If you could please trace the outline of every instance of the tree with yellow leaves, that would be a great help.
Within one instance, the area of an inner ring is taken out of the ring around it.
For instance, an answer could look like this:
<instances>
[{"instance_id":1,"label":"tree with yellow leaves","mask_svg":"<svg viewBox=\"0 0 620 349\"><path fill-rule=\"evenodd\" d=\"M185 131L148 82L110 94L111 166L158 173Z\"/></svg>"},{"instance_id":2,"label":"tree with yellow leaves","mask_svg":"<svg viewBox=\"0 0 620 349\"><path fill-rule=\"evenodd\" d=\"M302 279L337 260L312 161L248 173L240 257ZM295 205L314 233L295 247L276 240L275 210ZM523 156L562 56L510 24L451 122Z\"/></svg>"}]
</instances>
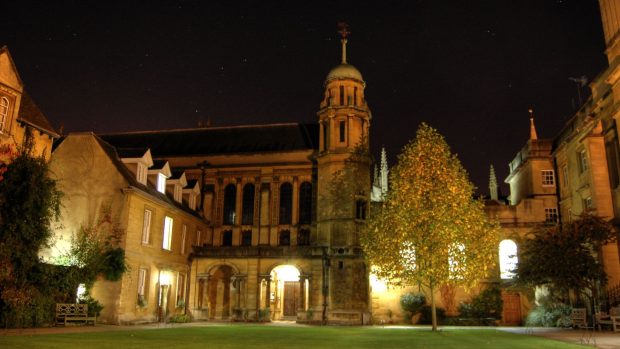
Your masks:
<instances>
[{"instance_id":1,"label":"tree with yellow leaves","mask_svg":"<svg viewBox=\"0 0 620 349\"><path fill-rule=\"evenodd\" d=\"M417 131L415 140L406 145L398 158L398 164L390 173L391 188L384 203L373 212L361 237L362 246L375 274L393 285L405 286L418 285L428 289L431 302L433 331L437 329L435 292L445 285L472 287L480 280L488 276L489 269L494 266L497 253L497 222L491 221L483 210L483 201L474 199L474 187L456 155L452 154L446 140L434 129L423 122Z\"/></svg>"}]
</instances>

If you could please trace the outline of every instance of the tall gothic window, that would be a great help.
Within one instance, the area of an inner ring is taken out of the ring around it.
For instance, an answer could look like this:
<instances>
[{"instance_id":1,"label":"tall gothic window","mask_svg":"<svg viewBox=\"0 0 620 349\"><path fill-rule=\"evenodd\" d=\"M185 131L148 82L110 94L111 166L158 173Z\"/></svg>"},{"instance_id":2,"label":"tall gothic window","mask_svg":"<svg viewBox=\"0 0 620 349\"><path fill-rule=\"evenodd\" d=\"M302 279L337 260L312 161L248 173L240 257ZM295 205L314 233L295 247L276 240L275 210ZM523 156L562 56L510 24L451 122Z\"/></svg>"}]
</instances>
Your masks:
<instances>
[{"instance_id":1,"label":"tall gothic window","mask_svg":"<svg viewBox=\"0 0 620 349\"><path fill-rule=\"evenodd\" d=\"M280 187L280 203L279 218L279 222L281 225L286 224L291 224L292 220L292 184L288 183L283 183Z\"/></svg>"},{"instance_id":2,"label":"tall gothic window","mask_svg":"<svg viewBox=\"0 0 620 349\"><path fill-rule=\"evenodd\" d=\"M236 187L233 183L226 186L224 194L224 207L223 214L224 212L223 223L225 225L231 225L235 223L235 219L236 211L235 213L236 201Z\"/></svg>"},{"instance_id":3,"label":"tall gothic window","mask_svg":"<svg viewBox=\"0 0 620 349\"><path fill-rule=\"evenodd\" d=\"M361 220L365 220L366 218L367 205L366 201L360 199L356 201L356 219Z\"/></svg>"},{"instance_id":4,"label":"tall gothic window","mask_svg":"<svg viewBox=\"0 0 620 349\"><path fill-rule=\"evenodd\" d=\"M299 200L299 224L310 224L312 217L312 184L308 182L303 182L300 187Z\"/></svg>"},{"instance_id":5,"label":"tall gothic window","mask_svg":"<svg viewBox=\"0 0 620 349\"><path fill-rule=\"evenodd\" d=\"M344 100L345 102L344 96L345 98L344 86L339 86L339 101L341 106L344 105Z\"/></svg>"},{"instance_id":6,"label":"tall gothic window","mask_svg":"<svg viewBox=\"0 0 620 349\"><path fill-rule=\"evenodd\" d=\"M242 210L242 225L249 225L253 224L254 212L255 185L251 184L246 184L243 189Z\"/></svg>"}]
</instances>

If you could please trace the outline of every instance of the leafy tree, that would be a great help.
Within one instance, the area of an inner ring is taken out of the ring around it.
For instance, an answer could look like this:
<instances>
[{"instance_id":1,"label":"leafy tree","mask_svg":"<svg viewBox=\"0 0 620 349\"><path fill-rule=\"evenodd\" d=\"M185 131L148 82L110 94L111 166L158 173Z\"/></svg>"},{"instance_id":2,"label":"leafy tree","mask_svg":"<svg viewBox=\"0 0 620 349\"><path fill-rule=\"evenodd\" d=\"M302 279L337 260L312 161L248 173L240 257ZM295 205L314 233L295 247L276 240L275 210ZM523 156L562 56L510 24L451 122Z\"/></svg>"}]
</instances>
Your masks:
<instances>
[{"instance_id":1,"label":"leafy tree","mask_svg":"<svg viewBox=\"0 0 620 349\"><path fill-rule=\"evenodd\" d=\"M603 266L598 258L598 254L604 244L616 241L617 235L611 224L600 218L589 214L583 214L577 219L564 225L540 226L533 231L533 238L526 240L522 247L516 271L519 283L530 286L546 286L559 298L567 298L569 291L573 290L586 296L597 290L596 283L606 284L607 278Z\"/></svg>"},{"instance_id":2,"label":"leafy tree","mask_svg":"<svg viewBox=\"0 0 620 349\"><path fill-rule=\"evenodd\" d=\"M48 168L45 159L32 157L27 143L9 164L3 164L2 177L0 184L0 319L5 325L9 325L9 318L22 324L29 323L29 319L15 319L20 314L27 314L29 309L36 313L39 306L44 306L46 299L54 296L39 287L41 280L51 273L40 265L38 253L41 248L47 245L52 235L52 224L59 218L61 193L57 190L55 181L48 176Z\"/></svg>"},{"instance_id":3,"label":"leafy tree","mask_svg":"<svg viewBox=\"0 0 620 349\"><path fill-rule=\"evenodd\" d=\"M433 330L437 329L437 316L434 292L444 285L449 284L471 287L479 280L487 276L489 268L495 264L497 245L496 231L498 224L488 218L483 209L483 202L473 198L474 188L456 155L452 154L443 137L434 129L423 123L417 131L415 140L406 145L399 157L397 166L390 173L391 189L383 205L373 212L361 240L369 263L373 265L377 276L397 285L423 285L429 290Z\"/></svg>"}]
</instances>

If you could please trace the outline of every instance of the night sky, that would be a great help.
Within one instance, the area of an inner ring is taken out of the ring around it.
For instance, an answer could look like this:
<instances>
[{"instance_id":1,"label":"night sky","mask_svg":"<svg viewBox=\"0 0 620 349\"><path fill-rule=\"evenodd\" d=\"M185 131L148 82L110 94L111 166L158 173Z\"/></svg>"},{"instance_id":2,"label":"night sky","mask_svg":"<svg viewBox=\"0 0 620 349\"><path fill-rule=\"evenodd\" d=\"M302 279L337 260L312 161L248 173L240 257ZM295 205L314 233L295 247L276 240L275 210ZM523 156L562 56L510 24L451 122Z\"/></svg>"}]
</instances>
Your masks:
<instances>
[{"instance_id":1,"label":"night sky","mask_svg":"<svg viewBox=\"0 0 620 349\"><path fill-rule=\"evenodd\" d=\"M416 128L423 120L440 131L460 158L481 194L487 194L489 164L493 164L501 182L508 175L508 163L529 136L529 107L534 109L539 138L554 137L576 108L578 87L569 77L593 78L606 67L603 36L597 0L470 1L426 0L363 5L358 1L251 2L233 1L104 2L13 1L3 5L3 18L0 24L0 45L8 45L27 90L56 128L64 124L64 132L79 131L110 132L195 127L199 121L210 119L213 126L315 121L325 76L341 59L337 23L345 20L350 26L348 61L360 70L367 84L366 96L373 114L370 145L377 159L381 145L386 147L391 165L404 145L415 135ZM589 89L581 89L585 99Z\"/></svg>"}]
</instances>

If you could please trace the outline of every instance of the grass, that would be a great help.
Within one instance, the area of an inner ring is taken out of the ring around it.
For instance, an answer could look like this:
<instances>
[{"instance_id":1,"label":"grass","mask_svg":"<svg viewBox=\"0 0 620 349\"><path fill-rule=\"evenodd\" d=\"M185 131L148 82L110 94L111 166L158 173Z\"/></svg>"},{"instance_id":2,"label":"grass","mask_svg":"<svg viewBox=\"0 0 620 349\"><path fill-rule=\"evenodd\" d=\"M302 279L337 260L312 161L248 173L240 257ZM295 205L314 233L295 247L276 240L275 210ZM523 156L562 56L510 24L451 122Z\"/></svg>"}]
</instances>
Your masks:
<instances>
[{"instance_id":1,"label":"grass","mask_svg":"<svg viewBox=\"0 0 620 349\"><path fill-rule=\"evenodd\" d=\"M504 349L557 348L583 348L580 346L537 337L515 334L489 329L462 329L446 330L435 333L425 329L409 329L366 327L286 327L251 325L228 325L222 326L192 327L84 333L44 335L0 336L0 348L112 348L116 349L133 348L147 349L162 348L209 348L226 349L241 348L264 349L293 347L297 349L309 348L316 349L392 348L435 349L451 348L470 349L500 348Z\"/></svg>"}]
</instances>

